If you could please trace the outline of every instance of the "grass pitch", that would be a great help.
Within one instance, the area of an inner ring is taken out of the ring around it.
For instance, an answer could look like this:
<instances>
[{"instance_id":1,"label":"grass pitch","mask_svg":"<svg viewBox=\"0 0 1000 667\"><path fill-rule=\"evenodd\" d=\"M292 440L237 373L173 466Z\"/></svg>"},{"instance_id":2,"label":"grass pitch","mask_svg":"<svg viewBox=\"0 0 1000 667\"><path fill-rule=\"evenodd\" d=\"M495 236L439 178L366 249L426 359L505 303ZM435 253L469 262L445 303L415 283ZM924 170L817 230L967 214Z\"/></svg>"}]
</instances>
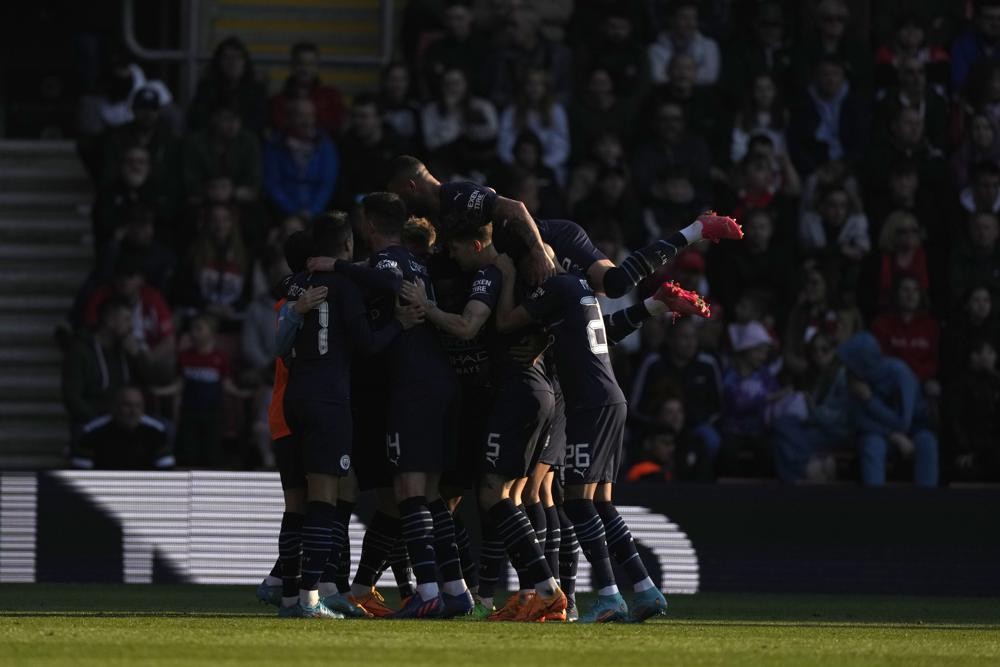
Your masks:
<instances>
[{"instance_id":1,"label":"grass pitch","mask_svg":"<svg viewBox=\"0 0 1000 667\"><path fill-rule=\"evenodd\" d=\"M559 624L536 625L461 621L316 621L282 620L254 599L252 587L181 586L0 585L0 665L267 665L287 664L444 666L617 665L785 665L799 667L869 665L1000 665L1000 599L736 595L705 594L671 597L669 617L639 626L623 625L587 626Z\"/></svg>"}]
</instances>

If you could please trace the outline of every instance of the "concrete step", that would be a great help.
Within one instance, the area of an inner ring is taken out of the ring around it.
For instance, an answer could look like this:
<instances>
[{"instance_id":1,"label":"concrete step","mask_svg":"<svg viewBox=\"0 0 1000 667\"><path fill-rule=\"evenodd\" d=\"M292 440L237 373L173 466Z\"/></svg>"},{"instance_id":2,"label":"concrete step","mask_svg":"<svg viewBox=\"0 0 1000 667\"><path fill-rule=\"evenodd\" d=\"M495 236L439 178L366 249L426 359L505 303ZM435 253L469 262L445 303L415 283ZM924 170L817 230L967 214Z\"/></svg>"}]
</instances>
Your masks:
<instances>
[{"instance_id":1,"label":"concrete step","mask_svg":"<svg viewBox=\"0 0 1000 667\"><path fill-rule=\"evenodd\" d=\"M26 445L57 442L64 443L68 438L68 420L58 421L53 420L36 422L30 421L20 421L10 422L0 421L0 443L18 443L15 448L22 448ZM0 445L0 451L8 449L8 445Z\"/></svg>"},{"instance_id":2,"label":"concrete step","mask_svg":"<svg viewBox=\"0 0 1000 667\"><path fill-rule=\"evenodd\" d=\"M0 420L37 420L52 419L61 420L66 419L66 412L61 400L53 401L10 400L6 402L0 402Z\"/></svg>"},{"instance_id":3,"label":"concrete step","mask_svg":"<svg viewBox=\"0 0 1000 667\"><path fill-rule=\"evenodd\" d=\"M29 317L6 314L0 316L0 346L11 348L22 347L26 348L55 346L54 332L57 325L64 320L63 314L55 314L34 314Z\"/></svg>"},{"instance_id":4,"label":"concrete step","mask_svg":"<svg viewBox=\"0 0 1000 667\"><path fill-rule=\"evenodd\" d=\"M37 261L40 267L44 267L47 262L60 262L64 260L81 260L90 263L93 259L93 251L89 246L81 244L27 243L12 243L0 245L0 261L4 261L4 266L8 266L6 260L14 260L18 261L33 260Z\"/></svg>"},{"instance_id":5,"label":"concrete step","mask_svg":"<svg viewBox=\"0 0 1000 667\"><path fill-rule=\"evenodd\" d=\"M73 297L68 295L52 295L16 294L14 295L0 295L0 313L33 313L64 314L72 307ZM0 359L4 351L0 350Z\"/></svg>"},{"instance_id":6,"label":"concrete step","mask_svg":"<svg viewBox=\"0 0 1000 667\"><path fill-rule=\"evenodd\" d=\"M2 458L5 470L30 470L53 469L64 468L68 466L67 459L60 451L56 451L53 447L49 447L44 451L35 453L19 455L4 455Z\"/></svg>"},{"instance_id":7,"label":"concrete step","mask_svg":"<svg viewBox=\"0 0 1000 667\"><path fill-rule=\"evenodd\" d=\"M0 402L13 401L61 401L61 378L57 375L48 374L39 376L28 374L11 374L0 375Z\"/></svg>"},{"instance_id":8,"label":"concrete step","mask_svg":"<svg viewBox=\"0 0 1000 667\"><path fill-rule=\"evenodd\" d=\"M0 166L0 192L13 193L25 191L70 192L78 193L90 191L90 183L85 174L69 170L68 166L60 163L25 166Z\"/></svg>"},{"instance_id":9,"label":"concrete step","mask_svg":"<svg viewBox=\"0 0 1000 667\"><path fill-rule=\"evenodd\" d=\"M53 213L51 217L43 218L33 217L21 213L11 214L0 213L0 243L25 243L80 246L92 249L92 225L89 218L82 216Z\"/></svg>"},{"instance_id":10,"label":"concrete step","mask_svg":"<svg viewBox=\"0 0 1000 667\"><path fill-rule=\"evenodd\" d=\"M5 263L4 270L0 272L0 295L21 295L28 294L51 295L74 295L88 275L90 269L60 267L51 269L27 268L21 266L8 268Z\"/></svg>"},{"instance_id":11,"label":"concrete step","mask_svg":"<svg viewBox=\"0 0 1000 667\"><path fill-rule=\"evenodd\" d=\"M0 141L0 156L5 157L24 155L44 155L57 156L76 155L76 149L73 141L65 140L41 140L19 139L5 139Z\"/></svg>"},{"instance_id":12,"label":"concrete step","mask_svg":"<svg viewBox=\"0 0 1000 667\"><path fill-rule=\"evenodd\" d=\"M0 192L0 215L4 215L5 209L20 207L31 207L43 210L48 210L66 207L76 208L85 203L89 203L92 199L91 193L87 189L71 190L66 190L54 192L42 189L12 192Z\"/></svg>"},{"instance_id":13,"label":"concrete step","mask_svg":"<svg viewBox=\"0 0 1000 667\"><path fill-rule=\"evenodd\" d=\"M6 347L0 350L0 366L9 369L17 367L27 367L37 374L45 372L59 373L63 358L62 352L54 343L49 345L49 341L39 341L47 344L34 347Z\"/></svg>"}]
</instances>

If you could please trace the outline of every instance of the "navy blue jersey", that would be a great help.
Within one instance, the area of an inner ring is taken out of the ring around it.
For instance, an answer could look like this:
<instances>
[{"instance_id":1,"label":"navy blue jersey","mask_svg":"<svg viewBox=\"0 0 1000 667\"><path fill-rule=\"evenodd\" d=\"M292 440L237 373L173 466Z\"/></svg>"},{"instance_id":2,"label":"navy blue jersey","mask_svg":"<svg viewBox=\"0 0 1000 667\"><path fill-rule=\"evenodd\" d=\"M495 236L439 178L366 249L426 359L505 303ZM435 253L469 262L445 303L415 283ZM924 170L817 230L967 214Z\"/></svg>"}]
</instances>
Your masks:
<instances>
[{"instance_id":1,"label":"navy blue jersey","mask_svg":"<svg viewBox=\"0 0 1000 667\"><path fill-rule=\"evenodd\" d=\"M458 227L480 227L492 221L497 195L493 189L468 181L443 183L440 188L439 195L440 208L438 218L438 230L446 233Z\"/></svg>"},{"instance_id":2,"label":"navy blue jersey","mask_svg":"<svg viewBox=\"0 0 1000 667\"><path fill-rule=\"evenodd\" d=\"M323 286L329 288L326 300L307 314L295 338L286 397L349 401L351 360L355 353L372 354L386 347L401 330L399 322L394 319L378 332L373 332L368 319L368 311L358 287L346 277L333 273L300 273L293 278L288 290L288 299L293 302L310 287Z\"/></svg>"},{"instance_id":3,"label":"navy blue jersey","mask_svg":"<svg viewBox=\"0 0 1000 667\"><path fill-rule=\"evenodd\" d=\"M605 254L595 246L583 228L569 220L553 219L551 220L536 220L536 225L543 241L553 248L557 263L561 265L565 271L584 277L592 264L608 258ZM518 258L527 250L523 240L507 228L498 229L494 227L494 244L499 252Z\"/></svg>"},{"instance_id":4,"label":"navy blue jersey","mask_svg":"<svg viewBox=\"0 0 1000 667\"><path fill-rule=\"evenodd\" d=\"M485 339L485 331L481 330L471 340L463 340L439 329L438 333L453 369L464 388L482 388L490 386L490 362ZM429 267L434 287L438 308L445 312L459 314L463 312L472 288L473 275L461 272L455 263L443 253L432 256Z\"/></svg>"},{"instance_id":5,"label":"navy blue jersey","mask_svg":"<svg viewBox=\"0 0 1000 667\"><path fill-rule=\"evenodd\" d=\"M567 410L575 410L622 403L625 398L613 374L608 353L608 342L600 306L587 281L571 274L559 274L550 278L532 292L522 304L531 316L545 325L554 338L553 351Z\"/></svg>"}]
</instances>

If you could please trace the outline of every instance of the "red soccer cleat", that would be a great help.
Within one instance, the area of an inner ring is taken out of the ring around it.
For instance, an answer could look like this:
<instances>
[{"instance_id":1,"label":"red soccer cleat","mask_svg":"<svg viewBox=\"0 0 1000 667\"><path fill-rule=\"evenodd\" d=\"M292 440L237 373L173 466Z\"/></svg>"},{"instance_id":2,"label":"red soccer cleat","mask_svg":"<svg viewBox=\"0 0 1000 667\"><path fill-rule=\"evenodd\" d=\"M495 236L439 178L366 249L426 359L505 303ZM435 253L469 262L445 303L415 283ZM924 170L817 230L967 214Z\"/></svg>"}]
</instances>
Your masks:
<instances>
[{"instance_id":1,"label":"red soccer cleat","mask_svg":"<svg viewBox=\"0 0 1000 667\"><path fill-rule=\"evenodd\" d=\"M744 235L741 227L734 218L727 216L722 216L717 214L713 211L707 211L701 215L697 219L702 225L702 238L710 240L717 244L721 239L741 240Z\"/></svg>"},{"instance_id":2,"label":"red soccer cleat","mask_svg":"<svg viewBox=\"0 0 1000 667\"><path fill-rule=\"evenodd\" d=\"M675 320L679 317L686 315L696 315L708 319L711 315L710 307L700 295L696 292L683 289L676 283L671 281L662 284L653 296L653 298L665 304L672 313Z\"/></svg>"}]
</instances>

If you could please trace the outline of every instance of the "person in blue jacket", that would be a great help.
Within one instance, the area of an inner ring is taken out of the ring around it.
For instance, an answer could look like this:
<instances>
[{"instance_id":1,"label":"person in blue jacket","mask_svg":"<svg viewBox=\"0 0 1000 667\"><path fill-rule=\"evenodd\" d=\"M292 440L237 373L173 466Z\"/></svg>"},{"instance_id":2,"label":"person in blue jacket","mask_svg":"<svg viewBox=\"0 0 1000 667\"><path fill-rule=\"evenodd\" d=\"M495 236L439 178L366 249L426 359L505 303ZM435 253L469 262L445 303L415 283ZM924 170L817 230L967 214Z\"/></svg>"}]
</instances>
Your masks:
<instances>
[{"instance_id":1,"label":"person in blue jacket","mask_svg":"<svg viewBox=\"0 0 1000 667\"><path fill-rule=\"evenodd\" d=\"M263 156L263 177L265 190L272 204L283 216L298 215L310 219L324 211L333 195L339 171L339 158L333 143L325 133L317 128L314 106L309 99L302 98L288 104L288 124L286 132L266 143Z\"/></svg>"},{"instance_id":2,"label":"person in blue jacket","mask_svg":"<svg viewBox=\"0 0 1000 667\"><path fill-rule=\"evenodd\" d=\"M912 459L914 468L914 482L921 486L936 486L938 481L938 441L928 422L926 405L919 380L902 360L883 355L874 336L867 332L860 332L841 344L838 350L838 356L848 372L849 414L851 423L858 435L862 482L868 486L882 486L886 480L886 462L891 446L907 459Z\"/></svg>"}]
</instances>

